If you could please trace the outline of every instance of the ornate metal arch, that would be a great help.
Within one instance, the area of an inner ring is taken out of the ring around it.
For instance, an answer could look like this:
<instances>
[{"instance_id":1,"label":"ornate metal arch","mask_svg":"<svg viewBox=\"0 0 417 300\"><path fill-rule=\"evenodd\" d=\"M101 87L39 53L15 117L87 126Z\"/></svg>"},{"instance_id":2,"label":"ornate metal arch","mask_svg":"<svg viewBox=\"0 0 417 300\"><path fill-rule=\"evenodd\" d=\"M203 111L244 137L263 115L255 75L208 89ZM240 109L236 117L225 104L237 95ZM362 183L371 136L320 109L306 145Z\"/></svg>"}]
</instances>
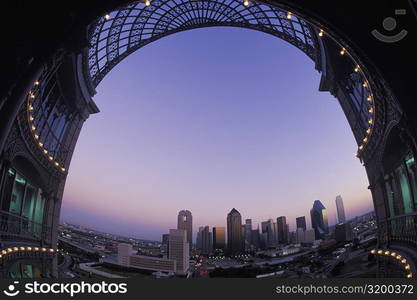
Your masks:
<instances>
[{"instance_id":1,"label":"ornate metal arch","mask_svg":"<svg viewBox=\"0 0 417 300\"><path fill-rule=\"evenodd\" d=\"M319 58L317 43L313 28L305 21L296 16L288 15L288 12L268 5L255 2L244 2L240 0L154 0L143 2L135 2L116 11L111 12L97 20L91 27L89 33L90 45L85 62L86 73L91 79L91 85L95 88L109 71L122 60L130 54L143 46L164 36L174 33L191 29L213 26L228 26L248 28L257 30L274 35L292 44L308 55L311 59L317 62Z\"/></svg>"}]
</instances>

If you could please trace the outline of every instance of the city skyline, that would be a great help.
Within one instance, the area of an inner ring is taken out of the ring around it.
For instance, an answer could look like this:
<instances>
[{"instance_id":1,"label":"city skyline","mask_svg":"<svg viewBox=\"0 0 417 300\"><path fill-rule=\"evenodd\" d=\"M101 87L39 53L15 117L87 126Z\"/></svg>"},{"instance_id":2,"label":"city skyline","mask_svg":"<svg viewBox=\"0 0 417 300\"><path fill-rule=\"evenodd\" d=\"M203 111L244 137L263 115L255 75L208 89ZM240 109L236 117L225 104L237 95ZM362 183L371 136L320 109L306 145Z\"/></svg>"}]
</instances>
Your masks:
<instances>
[{"instance_id":1,"label":"city skyline","mask_svg":"<svg viewBox=\"0 0 417 300\"><path fill-rule=\"evenodd\" d=\"M295 217L301 213L307 215L311 200L320 199L329 210L329 223L334 224L334 196L343 194L348 218L370 211L372 203L364 168L354 156L357 146L338 102L330 94L317 92L320 78L312 62L301 52L281 40L257 32L232 28L209 28L177 34L144 47L139 53L131 55L111 72L99 87L94 98L101 112L87 121L74 154L64 195L62 219L97 227L104 230L157 239L165 228L177 228L171 217L179 207L186 207L195 214L194 237L198 226L226 226L222 216L231 206L239 207L243 218L251 217L254 224L282 215L287 216L290 230L294 230ZM248 74L262 74L258 81ZM166 90L158 88L161 81L166 85ZM151 71L146 73L139 71L138 66ZM263 55L253 55L248 59L248 53L258 53ZM233 57L224 53L236 53ZM240 53L244 47L247 53Z\"/></svg>"}]
</instances>

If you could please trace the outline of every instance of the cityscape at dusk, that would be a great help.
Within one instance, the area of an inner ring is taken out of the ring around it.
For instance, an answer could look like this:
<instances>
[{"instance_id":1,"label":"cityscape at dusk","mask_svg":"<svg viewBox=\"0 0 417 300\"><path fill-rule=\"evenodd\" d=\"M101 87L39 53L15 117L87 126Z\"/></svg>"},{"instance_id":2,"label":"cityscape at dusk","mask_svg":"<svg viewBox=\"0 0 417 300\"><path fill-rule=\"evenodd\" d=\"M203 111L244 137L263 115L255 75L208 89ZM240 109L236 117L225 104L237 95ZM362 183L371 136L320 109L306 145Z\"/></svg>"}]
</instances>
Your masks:
<instances>
[{"instance_id":1,"label":"cityscape at dusk","mask_svg":"<svg viewBox=\"0 0 417 300\"><path fill-rule=\"evenodd\" d=\"M197 298L265 299L295 295L329 297L364 295L413 295L417 270L417 125L415 47L417 24L417 0L379 1L377 7L372 1L234 0L144 0L36 1L3 1L3 55L0 86L0 280L0 295L74 298L78 297L123 297L127 295L156 299L172 297Z\"/></svg>"},{"instance_id":2,"label":"cityscape at dusk","mask_svg":"<svg viewBox=\"0 0 417 300\"><path fill-rule=\"evenodd\" d=\"M110 232L155 240L177 221L173 217L179 208L190 209L195 217L195 229L206 224L225 226L225 214L233 207L238 207L244 218L252 218L255 224L280 215L286 215L291 229L295 229L294 218L309 211L312 200L320 199L329 210L329 224L335 224L334 197L342 193L349 218L371 211L372 202L364 167L355 156L355 140L336 98L328 93L317 91L321 77L307 56L283 41L259 32L233 28L205 28L178 34L151 44L122 62L101 84L94 99L101 111L87 119L74 155L64 195L62 219ZM247 76L248 72L257 76Z\"/></svg>"}]
</instances>

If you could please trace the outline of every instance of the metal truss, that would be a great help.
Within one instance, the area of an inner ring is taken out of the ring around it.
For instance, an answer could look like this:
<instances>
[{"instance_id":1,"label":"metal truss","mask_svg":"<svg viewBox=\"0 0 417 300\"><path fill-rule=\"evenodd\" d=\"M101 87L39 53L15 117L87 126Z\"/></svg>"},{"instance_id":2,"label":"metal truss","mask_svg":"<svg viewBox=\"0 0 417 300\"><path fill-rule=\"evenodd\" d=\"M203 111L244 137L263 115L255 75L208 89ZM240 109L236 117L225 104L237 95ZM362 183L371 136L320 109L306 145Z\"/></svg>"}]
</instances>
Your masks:
<instances>
[{"instance_id":1,"label":"metal truss","mask_svg":"<svg viewBox=\"0 0 417 300\"><path fill-rule=\"evenodd\" d=\"M319 58L316 43L314 30L307 22L278 8L252 1L245 3L241 0L154 0L143 2L135 2L110 13L102 17L92 24L89 33L90 48L85 55L87 72L90 76L92 86L96 87L109 71L127 56L147 44L160 38L174 33L191 29L213 26L228 26L248 28L264 32L278 37L292 44L308 55L315 63Z\"/></svg>"}]
</instances>

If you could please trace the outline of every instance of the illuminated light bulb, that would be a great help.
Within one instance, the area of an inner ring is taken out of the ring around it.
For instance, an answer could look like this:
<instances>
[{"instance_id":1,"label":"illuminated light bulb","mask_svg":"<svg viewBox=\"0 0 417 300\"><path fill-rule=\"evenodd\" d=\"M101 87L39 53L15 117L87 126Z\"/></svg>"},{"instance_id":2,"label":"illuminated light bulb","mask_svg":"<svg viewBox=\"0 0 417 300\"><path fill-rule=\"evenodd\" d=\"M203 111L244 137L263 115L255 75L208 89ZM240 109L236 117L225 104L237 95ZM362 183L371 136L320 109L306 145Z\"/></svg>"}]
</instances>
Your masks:
<instances>
[{"instance_id":1,"label":"illuminated light bulb","mask_svg":"<svg viewBox=\"0 0 417 300\"><path fill-rule=\"evenodd\" d=\"M360 145L359 148L359 150L363 150L364 146L362 145ZM379 252L378 250L378 254L380 254L383 252L379 253ZM381 250L380 249L380 251L381 251Z\"/></svg>"},{"instance_id":2,"label":"illuminated light bulb","mask_svg":"<svg viewBox=\"0 0 417 300\"><path fill-rule=\"evenodd\" d=\"M20 247L20 250L23 251L25 250L25 247Z\"/></svg>"},{"instance_id":3,"label":"illuminated light bulb","mask_svg":"<svg viewBox=\"0 0 417 300\"><path fill-rule=\"evenodd\" d=\"M363 140L363 142L367 142L368 140L368 138L366 136Z\"/></svg>"},{"instance_id":4,"label":"illuminated light bulb","mask_svg":"<svg viewBox=\"0 0 417 300\"><path fill-rule=\"evenodd\" d=\"M32 99L36 98L35 97L35 96L31 91L29 94L29 98Z\"/></svg>"},{"instance_id":5,"label":"illuminated light bulb","mask_svg":"<svg viewBox=\"0 0 417 300\"><path fill-rule=\"evenodd\" d=\"M373 113L373 108L371 108L367 111L370 113Z\"/></svg>"},{"instance_id":6,"label":"illuminated light bulb","mask_svg":"<svg viewBox=\"0 0 417 300\"><path fill-rule=\"evenodd\" d=\"M346 52L345 48L342 48L341 52L340 50L340 55L344 55Z\"/></svg>"},{"instance_id":7,"label":"illuminated light bulb","mask_svg":"<svg viewBox=\"0 0 417 300\"><path fill-rule=\"evenodd\" d=\"M47 154L48 152L49 151L45 149L43 150L44 154Z\"/></svg>"},{"instance_id":8,"label":"illuminated light bulb","mask_svg":"<svg viewBox=\"0 0 417 300\"><path fill-rule=\"evenodd\" d=\"M382 250L378 250L378 254L382 254L383 251Z\"/></svg>"},{"instance_id":9,"label":"illuminated light bulb","mask_svg":"<svg viewBox=\"0 0 417 300\"><path fill-rule=\"evenodd\" d=\"M28 110L32 111L33 110L33 106L31 105L29 105L28 108Z\"/></svg>"},{"instance_id":10,"label":"illuminated light bulb","mask_svg":"<svg viewBox=\"0 0 417 300\"><path fill-rule=\"evenodd\" d=\"M2 255L0 255L0 260L2 257Z\"/></svg>"},{"instance_id":11,"label":"illuminated light bulb","mask_svg":"<svg viewBox=\"0 0 417 300\"><path fill-rule=\"evenodd\" d=\"M6 250L2 250L2 252L0 252L4 255L8 253L7 252Z\"/></svg>"},{"instance_id":12,"label":"illuminated light bulb","mask_svg":"<svg viewBox=\"0 0 417 300\"><path fill-rule=\"evenodd\" d=\"M361 85L365 88L367 88L368 87L368 83L366 81Z\"/></svg>"},{"instance_id":13,"label":"illuminated light bulb","mask_svg":"<svg viewBox=\"0 0 417 300\"><path fill-rule=\"evenodd\" d=\"M248 0L244 0L243 3L244 6L249 6L249 1Z\"/></svg>"},{"instance_id":14,"label":"illuminated light bulb","mask_svg":"<svg viewBox=\"0 0 417 300\"><path fill-rule=\"evenodd\" d=\"M37 134L35 134L34 137L35 139L39 139L39 135Z\"/></svg>"},{"instance_id":15,"label":"illuminated light bulb","mask_svg":"<svg viewBox=\"0 0 417 300\"><path fill-rule=\"evenodd\" d=\"M44 144L41 142L40 142L37 144L41 147L43 147Z\"/></svg>"},{"instance_id":16,"label":"illuminated light bulb","mask_svg":"<svg viewBox=\"0 0 417 300\"><path fill-rule=\"evenodd\" d=\"M372 96L368 96L367 99L368 102L372 102Z\"/></svg>"},{"instance_id":17,"label":"illuminated light bulb","mask_svg":"<svg viewBox=\"0 0 417 300\"><path fill-rule=\"evenodd\" d=\"M35 246L34 251L39 251L39 249L40 248L36 247Z\"/></svg>"},{"instance_id":18,"label":"illuminated light bulb","mask_svg":"<svg viewBox=\"0 0 417 300\"><path fill-rule=\"evenodd\" d=\"M385 255L390 255L390 251L385 251Z\"/></svg>"},{"instance_id":19,"label":"illuminated light bulb","mask_svg":"<svg viewBox=\"0 0 417 300\"><path fill-rule=\"evenodd\" d=\"M29 118L30 121L33 121L34 119L35 118L31 115Z\"/></svg>"},{"instance_id":20,"label":"illuminated light bulb","mask_svg":"<svg viewBox=\"0 0 417 300\"><path fill-rule=\"evenodd\" d=\"M33 124L31 127L32 131L35 131L36 129L36 128Z\"/></svg>"},{"instance_id":21,"label":"illuminated light bulb","mask_svg":"<svg viewBox=\"0 0 417 300\"><path fill-rule=\"evenodd\" d=\"M150 4L150 0L146 0L145 3L146 6L150 6L151 2Z\"/></svg>"},{"instance_id":22,"label":"illuminated light bulb","mask_svg":"<svg viewBox=\"0 0 417 300\"><path fill-rule=\"evenodd\" d=\"M47 158L52 161L54 159L52 158L54 157L50 156Z\"/></svg>"},{"instance_id":23,"label":"illuminated light bulb","mask_svg":"<svg viewBox=\"0 0 417 300\"><path fill-rule=\"evenodd\" d=\"M65 168L61 167L61 171L64 172L65 172Z\"/></svg>"},{"instance_id":24,"label":"illuminated light bulb","mask_svg":"<svg viewBox=\"0 0 417 300\"><path fill-rule=\"evenodd\" d=\"M372 253L370 254L375 254L376 252L375 248L374 250L373 248L370 252Z\"/></svg>"},{"instance_id":25,"label":"illuminated light bulb","mask_svg":"<svg viewBox=\"0 0 417 300\"><path fill-rule=\"evenodd\" d=\"M35 86L36 84L36 86L40 84L40 82L39 81L35 81L34 84Z\"/></svg>"},{"instance_id":26,"label":"illuminated light bulb","mask_svg":"<svg viewBox=\"0 0 417 300\"><path fill-rule=\"evenodd\" d=\"M395 257L397 255L395 254L397 253L393 252L392 251L391 256Z\"/></svg>"},{"instance_id":27,"label":"illuminated light bulb","mask_svg":"<svg viewBox=\"0 0 417 300\"><path fill-rule=\"evenodd\" d=\"M412 273L409 273L407 276L407 278L412 278L413 274L412 276Z\"/></svg>"},{"instance_id":28,"label":"illuminated light bulb","mask_svg":"<svg viewBox=\"0 0 417 300\"><path fill-rule=\"evenodd\" d=\"M318 35L321 37L324 35L324 32L321 28L320 31Z\"/></svg>"},{"instance_id":29,"label":"illuminated light bulb","mask_svg":"<svg viewBox=\"0 0 417 300\"><path fill-rule=\"evenodd\" d=\"M360 68L359 65L357 65L354 70L355 72L359 72Z\"/></svg>"},{"instance_id":30,"label":"illuminated light bulb","mask_svg":"<svg viewBox=\"0 0 417 300\"><path fill-rule=\"evenodd\" d=\"M399 260L402 258L401 255L397 255L396 259Z\"/></svg>"},{"instance_id":31,"label":"illuminated light bulb","mask_svg":"<svg viewBox=\"0 0 417 300\"><path fill-rule=\"evenodd\" d=\"M19 250L19 248L17 247L13 247L13 251L15 251L15 252Z\"/></svg>"},{"instance_id":32,"label":"illuminated light bulb","mask_svg":"<svg viewBox=\"0 0 417 300\"><path fill-rule=\"evenodd\" d=\"M370 124L372 124L373 120L371 119L369 119L368 122Z\"/></svg>"},{"instance_id":33,"label":"illuminated light bulb","mask_svg":"<svg viewBox=\"0 0 417 300\"><path fill-rule=\"evenodd\" d=\"M409 264L408 263L405 267L405 270L410 270L410 268L411 268Z\"/></svg>"},{"instance_id":34,"label":"illuminated light bulb","mask_svg":"<svg viewBox=\"0 0 417 300\"><path fill-rule=\"evenodd\" d=\"M402 259L401 262L401 263L406 264L407 262L407 260L406 259Z\"/></svg>"},{"instance_id":35,"label":"illuminated light bulb","mask_svg":"<svg viewBox=\"0 0 417 300\"><path fill-rule=\"evenodd\" d=\"M50 252L54 252L54 249L52 248L49 249Z\"/></svg>"},{"instance_id":36,"label":"illuminated light bulb","mask_svg":"<svg viewBox=\"0 0 417 300\"><path fill-rule=\"evenodd\" d=\"M33 249L30 247L25 248L29 251L31 251Z\"/></svg>"},{"instance_id":37,"label":"illuminated light bulb","mask_svg":"<svg viewBox=\"0 0 417 300\"><path fill-rule=\"evenodd\" d=\"M111 19L110 18L110 15L108 14L107 14L103 17L107 20Z\"/></svg>"},{"instance_id":38,"label":"illuminated light bulb","mask_svg":"<svg viewBox=\"0 0 417 300\"><path fill-rule=\"evenodd\" d=\"M42 248L42 252L46 252L46 248Z\"/></svg>"},{"instance_id":39,"label":"illuminated light bulb","mask_svg":"<svg viewBox=\"0 0 417 300\"><path fill-rule=\"evenodd\" d=\"M13 252L14 251L10 248L8 248L7 251L9 253Z\"/></svg>"},{"instance_id":40,"label":"illuminated light bulb","mask_svg":"<svg viewBox=\"0 0 417 300\"><path fill-rule=\"evenodd\" d=\"M59 166L59 163L58 162L54 162L55 166Z\"/></svg>"},{"instance_id":41,"label":"illuminated light bulb","mask_svg":"<svg viewBox=\"0 0 417 300\"><path fill-rule=\"evenodd\" d=\"M291 12L287 12L287 19L291 19L292 17L292 13Z\"/></svg>"},{"instance_id":42,"label":"illuminated light bulb","mask_svg":"<svg viewBox=\"0 0 417 300\"><path fill-rule=\"evenodd\" d=\"M366 131L367 134L370 134L371 133L371 129L369 127Z\"/></svg>"}]
</instances>

